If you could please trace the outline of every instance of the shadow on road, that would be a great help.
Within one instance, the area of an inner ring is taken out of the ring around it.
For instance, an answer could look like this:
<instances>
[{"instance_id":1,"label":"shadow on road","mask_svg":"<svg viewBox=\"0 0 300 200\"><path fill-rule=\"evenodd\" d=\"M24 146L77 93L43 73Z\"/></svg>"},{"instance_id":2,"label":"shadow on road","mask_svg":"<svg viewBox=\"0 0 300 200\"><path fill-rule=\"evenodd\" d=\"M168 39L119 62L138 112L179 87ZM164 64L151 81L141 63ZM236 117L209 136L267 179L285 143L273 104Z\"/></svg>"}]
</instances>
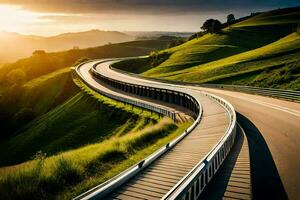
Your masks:
<instances>
[{"instance_id":1,"label":"shadow on road","mask_svg":"<svg viewBox=\"0 0 300 200\"><path fill-rule=\"evenodd\" d=\"M237 113L238 122L239 122L245 131L248 142L250 158L251 177L252 187L252 195L253 199L288 199L286 192L284 188L275 164L270 151L262 135L259 130L251 121L241 114Z\"/></svg>"},{"instance_id":2,"label":"shadow on road","mask_svg":"<svg viewBox=\"0 0 300 200\"><path fill-rule=\"evenodd\" d=\"M237 130L237 134L235 143L228 156L215 176L201 195L199 199L221 199L224 197L231 197L235 196L247 199L250 198L250 194L243 187L245 186L236 183L241 182L251 183L251 193L252 199L266 199L283 200L288 198L282 183L280 177L268 146L259 130L251 121L241 114L237 113L238 122L244 130L248 142L248 147L250 163L250 168L246 169L245 164L243 164L236 169L241 171L241 167L244 166L242 170L250 172L250 176L243 176L237 179L239 172L234 171L234 167L239 158L242 153L242 148L248 148L243 146L243 143L246 139L239 128ZM243 155L241 155L241 162L246 162L243 157ZM230 182L230 177L233 176L233 182ZM234 191L231 187L234 186Z\"/></svg>"},{"instance_id":3,"label":"shadow on road","mask_svg":"<svg viewBox=\"0 0 300 200\"><path fill-rule=\"evenodd\" d=\"M242 148L244 140L245 140L244 136L241 132L240 128L237 128L237 133L236 137L235 142L230 152L215 176L214 177L209 184L207 188L206 187L199 199L211 200L222 199L227 189L227 185L229 184L229 180L231 176L234 167Z\"/></svg>"}]
</instances>

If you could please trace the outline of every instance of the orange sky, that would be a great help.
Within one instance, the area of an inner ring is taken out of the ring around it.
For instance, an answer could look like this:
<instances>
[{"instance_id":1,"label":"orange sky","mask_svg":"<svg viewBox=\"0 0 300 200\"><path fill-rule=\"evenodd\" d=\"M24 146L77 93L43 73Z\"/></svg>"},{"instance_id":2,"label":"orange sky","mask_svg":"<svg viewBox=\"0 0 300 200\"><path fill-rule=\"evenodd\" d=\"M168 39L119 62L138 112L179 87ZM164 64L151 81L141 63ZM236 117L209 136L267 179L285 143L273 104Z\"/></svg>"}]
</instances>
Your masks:
<instances>
[{"instance_id":1,"label":"orange sky","mask_svg":"<svg viewBox=\"0 0 300 200\"><path fill-rule=\"evenodd\" d=\"M274 8L291 6L296 1L289 0L283 1L279 0L278 6L273 0L266 0L262 3L258 4L256 0L243 0L239 1L233 0L226 0L226 4L223 0L162 0L84 0L7 0L0 0L0 31L16 32L24 34L46 35L53 35L66 32L73 32L84 31L92 29L126 31L198 31L203 22L209 18L215 18L224 21L228 14L233 13L238 17L248 15L252 12Z\"/></svg>"},{"instance_id":2,"label":"orange sky","mask_svg":"<svg viewBox=\"0 0 300 200\"><path fill-rule=\"evenodd\" d=\"M192 12L191 14L187 13L183 15L164 15L160 16L149 14L143 14L142 18L136 14L126 13L117 14L111 13L104 14L92 13L50 13L31 11L25 9L20 6L12 5L0 5L0 31L16 32L25 34L46 35L53 35L65 32L74 32L93 29L128 31L139 31L137 30L146 31L195 31L199 29L200 25L200 21L206 19ZM224 18L224 16L220 14L219 18ZM211 16L216 16L216 14L211 14ZM190 20L190 23L185 23Z\"/></svg>"}]
</instances>

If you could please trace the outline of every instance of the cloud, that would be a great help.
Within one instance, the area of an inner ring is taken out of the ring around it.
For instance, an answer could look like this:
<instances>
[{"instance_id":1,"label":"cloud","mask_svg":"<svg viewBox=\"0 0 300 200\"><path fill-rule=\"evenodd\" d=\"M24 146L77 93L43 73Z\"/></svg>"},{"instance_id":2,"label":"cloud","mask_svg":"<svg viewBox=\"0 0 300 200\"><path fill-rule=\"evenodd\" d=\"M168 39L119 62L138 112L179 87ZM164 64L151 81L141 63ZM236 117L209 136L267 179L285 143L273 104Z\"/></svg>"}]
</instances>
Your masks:
<instances>
[{"instance_id":1,"label":"cloud","mask_svg":"<svg viewBox=\"0 0 300 200\"><path fill-rule=\"evenodd\" d=\"M0 0L0 6L6 4L15 5L23 11L35 16L36 20L32 20L31 24L19 23L20 30L15 30L16 24L8 21L4 15L2 18L9 28L26 34L34 34L49 35L72 31L78 31L92 29L116 30L147 31L159 30L168 31L198 31L202 23L209 18L215 18L224 21L228 13L233 13L237 17L248 15L253 12L300 5L296 0ZM20 17L16 17L16 21L22 21Z\"/></svg>"},{"instance_id":2,"label":"cloud","mask_svg":"<svg viewBox=\"0 0 300 200\"><path fill-rule=\"evenodd\" d=\"M191 13L202 12L212 12L232 10L253 9L266 9L271 8L295 6L300 5L294 0L63 0L37 0L0 0L0 3L6 3L20 5L29 10L37 12L84 13L112 13L153 14L176 14L180 13L183 14L187 12Z\"/></svg>"}]
</instances>

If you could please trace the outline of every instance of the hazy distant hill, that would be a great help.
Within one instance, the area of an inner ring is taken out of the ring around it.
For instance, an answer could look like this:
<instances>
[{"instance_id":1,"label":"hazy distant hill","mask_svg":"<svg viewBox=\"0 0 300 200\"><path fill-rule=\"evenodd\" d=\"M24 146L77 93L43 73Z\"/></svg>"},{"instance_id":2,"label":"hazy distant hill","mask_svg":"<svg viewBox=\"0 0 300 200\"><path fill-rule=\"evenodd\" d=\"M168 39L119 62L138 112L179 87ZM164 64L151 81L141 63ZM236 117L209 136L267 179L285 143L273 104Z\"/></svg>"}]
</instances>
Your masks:
<instances>
[{"instance_id":1,"label":"hazy distant hill","mask_svg":"<svg viewBox=\"0 0 300 200\"><path fill-rule=\"evenodd\" d=\"M157 54L153 54L152 58L135 59L118 63L115 67L135 73L140 73L144 76L178 81L202 83L210 83L242 85L246 85L262 87L270 87L284 89L300 90L300 7L291 7L293 8L278 9L260 13L255 13L237 20L232 25L225 24L221 32L217 34L203 33L194 36L188 41L178 46L161 51Z\"/></svg>"},{"instance_id":2,"label":"hazy distant hill","mask_svg":"<svg viewBox=\"0 0 300 200\"><path fill-rule=\"evenodd\" d=\"M59 51L66 50L74 48L84 48L103 45L109 43L118 43L133 40L136 38L121 32L113 31L109 31L91 30L89 31L74 33L66 33L55 36L47 37L36 36L30 35L23 35L16 33L0 32L0 63L6 62L13 61L17 59L30 56L34 50L41 49L49 52L54 51Z\"/></svg>"},{"instance_id":3,"label":"hazy distant hill","mask_svg":"<svg viewBox=\"0 0 300 200\"><path fill-rule=\"evenodd\" d=\"M167 35L169 36L180 37L186 38L189 37L195 33L193 32L176 32L158 31L124 31L125 34L131 35L137 37L139 39L151 38L155 38Z\"/></svg>"}]
</instances>

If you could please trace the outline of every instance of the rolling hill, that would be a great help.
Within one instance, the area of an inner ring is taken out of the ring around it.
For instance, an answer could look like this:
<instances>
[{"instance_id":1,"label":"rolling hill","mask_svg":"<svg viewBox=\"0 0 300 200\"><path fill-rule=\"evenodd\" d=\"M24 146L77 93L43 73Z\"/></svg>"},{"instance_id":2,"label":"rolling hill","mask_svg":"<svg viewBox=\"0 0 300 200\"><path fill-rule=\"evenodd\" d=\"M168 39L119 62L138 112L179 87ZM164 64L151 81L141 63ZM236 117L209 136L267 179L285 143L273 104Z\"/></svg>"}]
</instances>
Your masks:
<instances>
[{"instance_id":1,"label":"rolling hill","mask_svg":"<svg viewBox=\"0 0 300 200\"><path fill-rule=\"evenodd\" d=\"M92 59L98 58L121 57L131 56L146 55L152 51L166 48L170 41L169 39L162 39L158 38L158 39L134 41L114 44L109 44L101 46L91 48L81 49L74 49L66 51L57 52L51 53L46 53L42 52L9 64L5 64L0 67L0 84L4 84L8 82L7 77L8 73L21 69L25 74L24 81L28 81L39 76L44 75L62 68L68 67L74 64L79 59L84 57Z\"/></svg>"},{"instance_id":2,"label":"rolling hill","mask_svg":"<svg viewBox=\"0 0 300 200\"><path fill-rule=\"evenodd\" d=\"M54 36L48 37L37 36L31 35L23 35L16 33L0 32L0 63L10 62L22 58L30 56L35 50L41 49L50 52L67 50L75 48L85 48L98 46L110 43L118 43L123 42L130 41L135 39L135 37L120 32L114 31L109 31L91 30L89 31L73 33L66 33Z\"/></svg>"},{"instance_id":3,"label":"rolling hill","mask_svg":"<svg viewBox=\"0 0 300 200\"><path fill-rule=\"evenodd\" d=\"M192 122L176 124L168 118L161 118L156 114L114 101L98 94L89 89L78 80L75 80L77 87L73 82L70 70L71 65L87 60L83 57L99 58L143 55L165 47L169 41L163 40L147 40L107 45L100 47L62 52L36 55L5 66L0 69L2 76L0 87L0 118L1 122L0 133L0 199L70 199L95 185L103 182L131 166L155 151L183 132Z\"/></svg>"},{"instance_id":4,"label":"rolling hill","mask_svg":"<svg viewBox=\"0 0 300 200\"><path fill-rule=\"evenodd\" d=\"M0 128L0 139L12 134L22 126L37 117L44 114L62 103L68 98L79 91L74 85L70 75L70 66L87 59L87 57L92 59L97 58L119 57L145 55L152 51L165 48L170 41L157 39L156 40L134 41L130 42L106 45L98 47L85 49L79 49L54 53L44 53L32 56L28 58L22 59L14 63L4 65L0 69L0 118L3 124ZM45 89L49 87L52 89Z\"/></svg>"},{"instance_id":5,"label":"rolling hill","mask_svg":"<svg viewBox=\"0 0 300 200\"><path fill-rule=\"evenodd\" d=\"M1 158L0 165L0 199L69 199L96 184L105 181L153 152L174 138L190 125L190 121L183 124L174 124L170 119L162 118L147 111L142 111L138 108L132 108L123 104L99 95L80 83L89 96L80 91L70 95L65 101L44 114L39 115L25 125L19 128L16 132L0 142L0 154ZM54 78L59 85L64 85L63 77L67 78L69 74L61 70L45 77L39 78L27 84L28 89L27 93L40 93L47 96L49 91L56 91L58 86L52 82ZM50 105L42 101L43 95L38 100L34 97L30 101L36 100L35 104L44 105ZM6 165L18 164L11 166Z\"/></svg>"},{"instance_id":6,"label":"rolling hill","mask_svg":"<svg viewBox=\"0 0 300 200\"><path fill-rule=\"evenodd\" d=\"M218 83L256 85L267 87L277 87L289 89L300 89L299 82L300 40L299 30L296 29L300 21L300 7L294 8L280 9L259 14L224 28L220 34L206 34L176 47L161 51L140 66L140 70L132 71L140 73L145 76L164 79L188 82L207 83L211 82ZM263 72L268 73L273 70L277 70L284 67L290 72L281 72L282 76L289 76L278 78L281 80L268 80L258 76ZM125 70L130 70L128 62L122 66L122 64L116 65L116 67ZM257 81L257 78L264 81L264 83ZM153 60L160 60L154 64Z\"/></svg>"}]
</instances>

